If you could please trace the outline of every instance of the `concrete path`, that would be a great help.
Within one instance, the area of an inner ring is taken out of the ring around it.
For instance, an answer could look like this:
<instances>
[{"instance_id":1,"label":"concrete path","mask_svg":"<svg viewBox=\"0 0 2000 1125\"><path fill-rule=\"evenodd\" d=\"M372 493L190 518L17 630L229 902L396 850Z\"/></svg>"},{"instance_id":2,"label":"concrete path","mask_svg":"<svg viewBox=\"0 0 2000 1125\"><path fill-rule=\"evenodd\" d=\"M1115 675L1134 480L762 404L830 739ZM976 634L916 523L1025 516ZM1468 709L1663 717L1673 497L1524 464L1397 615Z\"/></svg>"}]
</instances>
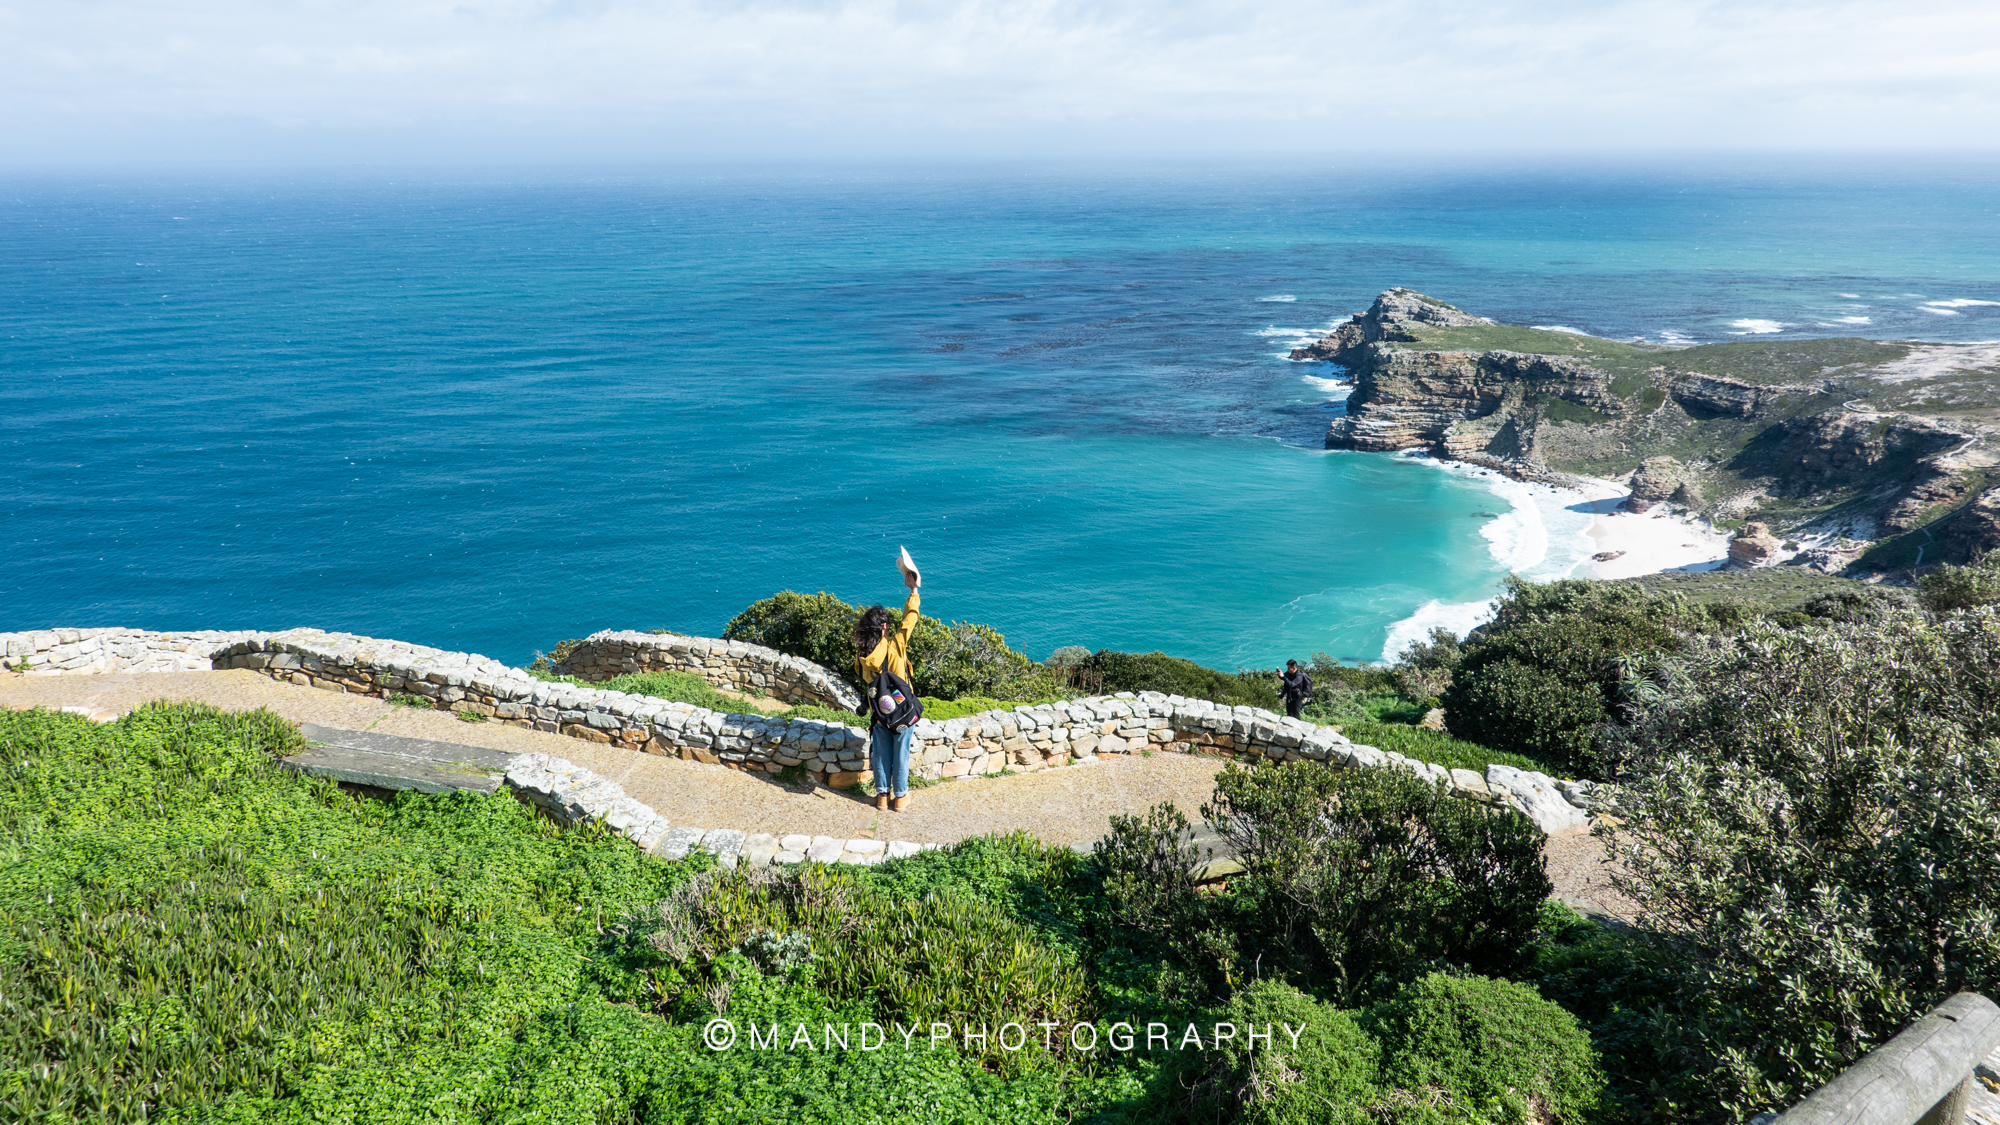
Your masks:
<instances>
[{"instance_id":1,"label":"concrete path","mask_svg":"<svg viewBox=\"0 0 2000 1125\"><path fill-rule=\"evenodd\" d=\"M1169 753L1101 759L1092 765L952 782L912 791L911 808L902 814L879 811L857 792L783 784L723 767L637 753L502 724L462 722L449 712L399 707L374 698L278 683L249 670L210 672L48 676L0 675L0 708L69 708L103 719L116 718L143 701L190 698L233 710L265 707L287 718L339 731L386 735L514 754L537 751L561 757L610 779L672 823L733 828L748 832L945 843L986 833L1024 830L1051 844L1078 845L1106 835L1113 814L1140 814L1160 801L1172 802L1195 822L1224 760ZM1558 897L1595 913L1628 918L1636 907L1610 887L1601 843L1584 836L1547 840L1545 850ZM367 745L344 735L335 740L359 749Z\"/></svg>"}]
</instances>

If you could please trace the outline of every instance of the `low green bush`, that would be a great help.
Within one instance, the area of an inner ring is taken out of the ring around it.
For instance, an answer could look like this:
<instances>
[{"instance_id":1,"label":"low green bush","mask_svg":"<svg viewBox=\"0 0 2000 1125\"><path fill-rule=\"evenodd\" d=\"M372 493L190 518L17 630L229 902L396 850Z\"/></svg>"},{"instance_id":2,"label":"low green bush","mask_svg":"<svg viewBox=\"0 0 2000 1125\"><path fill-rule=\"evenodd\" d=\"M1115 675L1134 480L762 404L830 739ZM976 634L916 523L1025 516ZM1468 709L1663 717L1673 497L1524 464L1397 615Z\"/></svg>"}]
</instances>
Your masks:
<instances>
[{"instance_id":1,"label":"low green bush","mask_svg":"<svg viewBox=\"0 0 2000 1125\"><path fill-rule=\"evenodd\" d=\"M1400 1087L1402 1095L1383 1105L1383 1118L1400 1122L1437 1122L1473 1119L1546 1122L1552 1125L1583 1125L1597 1118L1604 1104L1605 1081L1588 1034L1573 1016L1529 986L1511 981L1433 973L1413 982L1367 1012L1363 1023L1381 1044L1383 1082Z\"/></svg>"},{"instance_id":2,"label":"low green bush","mask_svg":"<svg viewBox=\"0 0 2000 1125\"><path fill-rule=\"evenodd\" d=\"M1188 872L1198 861L1184 814L1163 804L1143 818L1118 816L1094 852L1107 899L1120 923L1159 947L1170 963L1162 988L1179 997L1216 999L1257 976L1275 976L1344 1002L1381 995L1437 963L1497 974L1518 967L1549 891L1538 829L1517 813L1453 798L1446 790L1404 770L1385 768L1339 770L1305 762L1224 768L1201 815L1226 836L1245 871L1223 897L1202 894Z\"/></svg>"},{"instance_id":3,"label":"low green bush","mask_svg":"<svg viewBox=\"0 0 2000 1125\"><path fill-rule=\"evenodd\" d=\"M1441 699L1450 733L1468 741L1544 761L1564 775L1600 776L1603 771L1596 744L1622 688L1627 662L1634 657L1677 649L1683 635L1674 628L1721 629L1721 621L1735 622L1738 608L1721 603L1698 607L1627 584L1569 581L1537 586L1510 577L1507 595L1500 601L1494 621L1466 640Z\"/></svg>"},{"instance_id":4,"label":"low green bush","mask_svg":"<svg viewBox=\"0 0 2000 1125\"><path fill-rule=\"evenodd\" d=\"M1947 613L2000 602L2000 554L1967 566L1943 565L1918 581L1918 598L1923 607L1934 613Z\"/></svg>"},{"instance_id":5,"label":"low green bush","mask_svg":"<svg viewBox=\"0 0 2000 1125\"><path fill-rule=\"evenodd\" d=\"M1083 970L1072 955L1044 943L1036 932L992 899L943 890L897 900L835 868L807 865L789 869L710 870L629 921L626 962L645 974L659 1010L682 1018L726 1010L734 975L725 955L790 935L802 937L802 953L784 974L837 1000L866 1000L881 1020L949 1024L1053 1021L1064 1028L1090 1017L1091 999ZM1045 1055L1017 1056L989 1042L983 1056L994 1066Z\"/></svg>"},{"instance_id":6,"label":"low green bush","mask_svg":"<svg viewBox=\"0 0 2000 1125\"><path fill-rule=\"evenodd\" d=\"M1247 705L1268 710L1282 710L1273 673L1226 673L1159 652L1134 654L1105 649L1092 654L1077 664L1078 671L1100 678L1102 693L1153 691L1203 699L1232 706Z\"/></svg>"},{"instance_id":7,"label":"low green bush","mask_svg":"<svg viewBox=\"0 0 2000 1125\"><path fill-rule=\"evenodd\" d=\"M1060 677L1006 644L1004 636L990 626L967 622L946 623L925 614L910 639L910 655L919 694L947 699L968 696L1021 700L1067 697ZM784 590L745 609L726 625L722 637L758 644L816 662L850 681L854 680L856 655L852 639L853 624L864 607L850 605L825 592L809 595ZM899 606L887 607L893 628L900 625L902 612Z\"/></svg>"},{"instance_id":8,"label":"low green bush","mask_svg":"<svg viewBox=\"0 0 2000 1125\"><path fill-rule=\"evenodd\" d=\"M1351 1015L1278 981L1265 979L1246 986L1199 1026L1206 1034L1201 1051L1176 1051L1132 1115L1135 1120L1164 1125L1226 1125L1237 1121L1262 1125L1317 1125L1324 1122L1357 1125L1377 1120L1370 1110L1383 1096L1377 1085L1379 1047ZM1249 1043L1248 1031L1253 1027L1275 1031L1269 1042ZM1212 1029L1226 1022L1234 1037L1216 1041Z\"/></svg>"}]
</instances>

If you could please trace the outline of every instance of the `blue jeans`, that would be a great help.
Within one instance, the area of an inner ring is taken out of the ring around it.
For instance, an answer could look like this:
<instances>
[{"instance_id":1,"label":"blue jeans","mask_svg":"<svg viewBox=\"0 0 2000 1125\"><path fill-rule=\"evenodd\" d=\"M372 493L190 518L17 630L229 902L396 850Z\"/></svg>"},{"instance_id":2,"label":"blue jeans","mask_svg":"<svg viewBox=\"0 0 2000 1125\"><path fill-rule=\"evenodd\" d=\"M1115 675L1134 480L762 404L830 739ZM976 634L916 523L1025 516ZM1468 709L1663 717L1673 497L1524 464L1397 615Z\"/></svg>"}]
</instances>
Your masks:
<instances>
[{"instance_id":1,"label":"blue jeans","mask_svg":"<svg viewBox=\"0 0 2000 1125\"><path fill-rule=\"evenodd\" d=\"M877 793L887 793L893 797L907 796L910 749L915 731L907 728L899 734L878 724L871 727L871 744L870 765L873 772L873 783Z\"/></svg>"}]
</instances>

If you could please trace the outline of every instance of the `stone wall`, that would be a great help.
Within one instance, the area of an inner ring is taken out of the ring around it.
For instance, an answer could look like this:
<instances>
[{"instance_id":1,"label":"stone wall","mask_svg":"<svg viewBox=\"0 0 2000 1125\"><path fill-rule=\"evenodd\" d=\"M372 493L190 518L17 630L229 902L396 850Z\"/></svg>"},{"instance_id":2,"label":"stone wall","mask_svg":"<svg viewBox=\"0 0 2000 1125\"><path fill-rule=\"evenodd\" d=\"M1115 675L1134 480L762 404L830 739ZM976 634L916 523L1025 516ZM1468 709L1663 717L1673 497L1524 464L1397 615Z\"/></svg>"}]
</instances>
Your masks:
<instances>
[{"instance_id":1,"label":"stone wall","mask_svg":"<svg viewBox=\"0 0 2000 1125\"><path fill-rule=\"evenodd\" d=\"M117 628L57 629L0 634L0 656L7 668L31 674L210 671L212 654L219 648L260 634L247 631L166 633Z\"/></svg>"},{"instance_id":2,"label":"stone wall","mask_svg":"<svg viewBox=\"0 0 2000 1125\"><path fill-rule=\"evenodd\" d=\"M867 770L868 732L856 725L716 712L680 703L582 685L544 682L484 656L313 629L266 633L158 633L113 629L0 634L11 665L26 661L29 675L156 670L245 669L292 684L376 696L418 696L435 706L616 747L766 773L800 767L815 780L839 789L856 785ZM949 780L1062 767L1136 752L1196 752L1345 766L1373 765L1403 768L1443 783L1463 797L1504 803L1527 814L1547 831L1581 831L1588 823L1566 811L1576 805L1552 778L1495 766L1484 773L1449 769L1351 742L1335 730L1261 710L1153 692L1125 692L916 724L911 773L924 779Z\"/></svg>"},{"instance_id":3,"label":"stone wall","mask_svg":"<svg viewBox=\"0 0 2000 1125\"><path fill-rule=\"evenodd\" d=\"M856 692L827 668L804 659L746 642L675 634L654 634L631 631L600 631L581 641L553 671L557 674L587 681L600 681L631 674L666 671L697 674L716 687L767 696L790 702L853 711L860 704Z\"/></svg>"}]
</instances>

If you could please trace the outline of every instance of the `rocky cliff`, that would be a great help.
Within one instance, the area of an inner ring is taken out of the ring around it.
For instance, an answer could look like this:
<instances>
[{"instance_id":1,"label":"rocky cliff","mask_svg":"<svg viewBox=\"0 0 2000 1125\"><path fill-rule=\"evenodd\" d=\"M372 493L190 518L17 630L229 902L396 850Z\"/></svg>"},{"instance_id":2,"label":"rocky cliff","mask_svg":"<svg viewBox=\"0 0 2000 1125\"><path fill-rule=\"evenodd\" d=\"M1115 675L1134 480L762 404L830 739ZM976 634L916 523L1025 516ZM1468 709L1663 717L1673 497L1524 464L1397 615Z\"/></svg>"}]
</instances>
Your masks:
<instances>
[{"instance_id":1,"label":"rocky cliff","mask_svg":"<svg viewBox=\"0 0 2000 1125\"><path fill-rule=\"evenodd\" d=\"M1409 289L1391 289L1292 359L1338 363L1355 382L1346 414L1328 429L1326 447L1367 451L1424 449L1439 457L1480 463L1528 479L1555 479L1567 474L1633 478L1632 507L1677 504L1726 523L1754 521L1769 528L1740 562L1883 570L1970 557L2000 543L2000 349L1850 339L1751 341L1673 348L1495 323Z\"/></svg>"}]
</instances>

